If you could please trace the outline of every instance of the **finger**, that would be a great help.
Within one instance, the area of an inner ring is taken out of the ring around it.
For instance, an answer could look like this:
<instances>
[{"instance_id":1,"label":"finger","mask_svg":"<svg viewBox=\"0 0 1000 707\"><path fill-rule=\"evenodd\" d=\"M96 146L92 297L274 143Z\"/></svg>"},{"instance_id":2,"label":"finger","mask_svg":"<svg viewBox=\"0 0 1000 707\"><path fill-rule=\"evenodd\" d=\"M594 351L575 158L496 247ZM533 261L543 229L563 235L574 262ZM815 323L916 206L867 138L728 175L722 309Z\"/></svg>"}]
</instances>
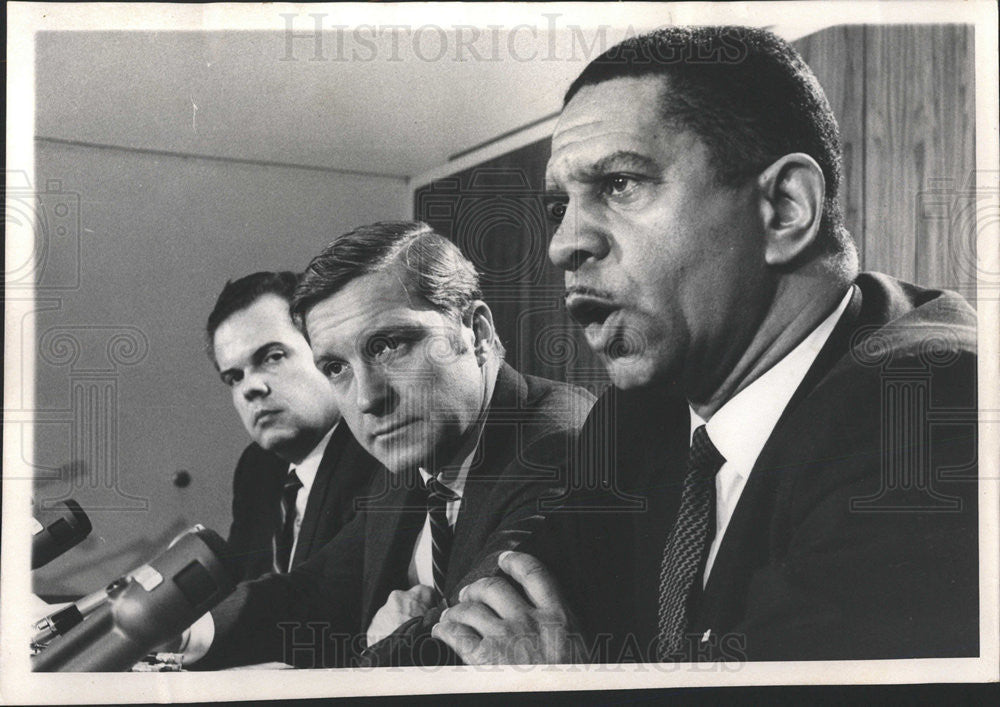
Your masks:
<instances>
[{"instance_id":1,"label":"finger","mask_svg":"<svg viewBox=\"0 0 1000 707\"><path fill-rule=\"evenodd\" d=\"M555 578L543 564L536 558L528 554L509 550L498 557L498 565L515 581L522 587L529 600L539 609L564 609L564 603Z\"/></svg>"},{"instance_id":2,"label":"finger","mask_svg":"<svg viewBox=\"0 0 1000 707\"><path fill-rule=\"evenodd\" d=\"M412 618L417 616L421 616L428 612L433 605L429 603L423 603L412 598L408 598L398 612L406 618Z\"/></svg>"},{"instance_id":3,"label":"finger","mask_svg":"<svg viewBox=\"0 0 1000 707\"><path fill-rule=\"evenodd\" d=\"M500 617L507 619L530 611L533 607L525 599L521 592L513 586L506 577L495 576L480 579L464 588L460 593L459 598L461 602L479 602L488 606Z\"/></svg>"},{"instance_id":4,"label":"finger","mask_svg":"<svg viewBox=\"0 0 1000 707\"><path fill-rule=\"evenodd\" d=\"M468 664L474 664L473 657L482 640L482 636L469 626L454 622L436 624L432 627L431 636L443 642L456 652L463 661Z\"/></svg>"},{"instance_id":5,"label":"finger","mask_svg":"<svg viewBox=\"0 0 1000 707\"><path fill-rule=\"evenodd\" d=\"M432 587L426 585L418 584L408 590L407 593L411 599L423 606L432 606L434 601L435 591Z\"/></svg>"},{"instance_id":6,"label":"finger","mask_svg":"<svg viewBox=\"0 0 1000 707\"><path fill-rule=\"evenodd\" d=\"M441 616L439 623L457 623L464 624L478 632L481 637L502 634L504 627L504 623L489 606L476 602L463 602L446 610Z\"/></svg>"},{"instance_id":7,"label":"finger","mask_svg":"<svg viewBox=\"0 0 1000 707\"><path fill-rule=\"evenodd\" d=\"M401 610L408 604L411 599L411 595L409 590L401 590L397 589L392 591L389 596L385 606L393 608L397 610Z\"/></svg>"}]
</instances>

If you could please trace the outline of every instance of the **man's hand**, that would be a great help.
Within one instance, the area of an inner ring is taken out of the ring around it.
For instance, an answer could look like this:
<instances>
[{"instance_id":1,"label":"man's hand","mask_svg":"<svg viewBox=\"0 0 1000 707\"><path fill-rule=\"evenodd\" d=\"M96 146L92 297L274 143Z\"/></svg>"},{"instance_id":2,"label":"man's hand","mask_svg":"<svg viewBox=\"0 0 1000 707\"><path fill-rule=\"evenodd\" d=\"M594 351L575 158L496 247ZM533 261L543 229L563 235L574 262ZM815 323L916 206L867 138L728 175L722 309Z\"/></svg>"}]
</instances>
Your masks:
<instances>
[{"instance_id":1,"label":"man's hand","mask_svg":"<svg viewBox=\"0 0 1000 707\"><path fill-rule=\"evenodd\" d=\"M498 576L480 579L464 588L459 595L460 603L446 610L432 630L432 635L447 644L468 664L551 664L577 662L584 656L582 639L550 572L533 556L518 552L507 552L500 555L498 565L509 577Z\"/></svg>"},{"instance_id":2,"label":"man's hand","mask_svg":"<svg viewBox=\"0 0 1000 707\"><path fill-rule=\"evenodd\" d=\"M183 653L190 641L191 629L189 628L180 634L162 643L155 646L151 649L151 653Z\"/></svg>"},{"instance_id":3,"label":"man's hand","mask_svg":"<svg viewBox=\"0 0 1000 707\"><path fill-rule=\"evenodd\" d=\"M394 590L389 596L386 604L381 607L375 615L367 631L367 645L371 646L391 634L400 626L410 619L424 615L434 606L435 590L427 585L416 585L408 590Z\"/></svg>"}]
</instances>

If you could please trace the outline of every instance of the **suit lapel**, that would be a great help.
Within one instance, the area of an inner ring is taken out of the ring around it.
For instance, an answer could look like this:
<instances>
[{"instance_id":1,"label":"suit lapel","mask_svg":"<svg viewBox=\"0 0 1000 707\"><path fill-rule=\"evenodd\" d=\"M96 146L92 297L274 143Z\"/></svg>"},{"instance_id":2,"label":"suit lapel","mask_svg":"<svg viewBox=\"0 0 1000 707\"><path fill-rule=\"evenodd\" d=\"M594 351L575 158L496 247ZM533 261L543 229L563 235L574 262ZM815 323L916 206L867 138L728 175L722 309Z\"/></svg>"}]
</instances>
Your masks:
<instances>
[{"instance_id":1,"label":"suit lapel","mask_svg":"<svg viewBox=\"0 0 1000 707\"><path fill-rule=\"evenodd\" d=\"M489 499L500 475L521 444L518 438L519 425L517 411L525 409L528 388L523 377L505 363L500 367L481 436L468 473L457 520L454 529L454 538L450 554L445 589L446 594L450 592L455 582L463 576L482 545L483 519L496 519L497 509L489 508Z\"/></svg>"},{"instance_id":2,"label":"suit lapel","mask_svg":"<svg viewBox=\"0 0 1000 707\"><path fill-rule=\"evenodd\" d=\"M463 493L459 514L455 527L454 537L449 557L445 588L445 595L450 594L455 582L463 576L475 555L475 550L482 545L480 535L483 528L480 520L495 514L497 509L487 508L492 484L489 480L473 479L470 474Z\"/></svg>"},{"instance_id":3,"label":"suit lapel","mask_svg":"<svg viewBox=\"0 0 1000 707\"><path fill-rule=\"evenodd\" d=\"M338 491L334 472L339 467L348 434L346 425L342 420L337 426L326 446L311 489L305 510L293 559L291 564L293 568L312 555L314 540L321 525L331 519L323 517L332 508L331 497Z\"/></svg>"},{"instance_id":4,"label":"suit lapel","mask_svg":"<svg viewBox=\"0 0 1000 707\"><path fill-rule=\"evenodd\" d=\"M252 553L246 560L244 579L254 578L274 570L274 540L281 527L281 496L283 485L289 468L289 464L272 453L261 449L258 468L253 477L254 487L246 491L257 500L246 521L252 533L252 540L244 551ZM259 514L255 519L252 514Z\"/></svg>"},{"instance_id":5,"label":"suit lapel","mask_svg":"<svg viewBox=\"0 0 1000 707\"><path fill-rule=\"evenodd\" d=\"M853 334L861 322L862 296L859 287L854 287L851 299L841 318L790 400L758 458L737 503L716 557L693 627L698 632L710 628L716 631L725 631L742 613L747 586L753 569L766 564L769 545L769 529L761 520L771 517L782 474L792 468L787 457L788 451L800 448L801 444L790 444L784 439L783 428L798 407L845 354Z\"/></svg>"}]
</instances>

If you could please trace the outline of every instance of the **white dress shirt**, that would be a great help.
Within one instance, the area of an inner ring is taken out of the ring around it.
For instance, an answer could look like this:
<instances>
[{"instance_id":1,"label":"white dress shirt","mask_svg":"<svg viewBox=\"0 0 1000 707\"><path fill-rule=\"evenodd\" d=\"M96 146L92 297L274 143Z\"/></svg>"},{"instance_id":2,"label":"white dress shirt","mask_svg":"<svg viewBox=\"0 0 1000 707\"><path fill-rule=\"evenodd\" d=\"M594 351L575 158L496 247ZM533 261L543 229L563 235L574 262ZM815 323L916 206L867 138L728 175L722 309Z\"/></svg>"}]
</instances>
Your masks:
<instances>
[{"instance_id":1,"label":"white dress shirt","mask_svg":"<svg viewBox=\"0 0 1000 707\"><path fill-rule=\"evenodd\" d=\"M793 395L826 342L849 303L854 288L850 288L834 311L827 317L797 346L776 364L719 408L707 423L691 409L691 436L700 425L705 425L709 438L726 461L716 475L716 531L708 554L703 580L706 584L724 535L749 476L764 446Z\"/></svg>"}]
</instances>

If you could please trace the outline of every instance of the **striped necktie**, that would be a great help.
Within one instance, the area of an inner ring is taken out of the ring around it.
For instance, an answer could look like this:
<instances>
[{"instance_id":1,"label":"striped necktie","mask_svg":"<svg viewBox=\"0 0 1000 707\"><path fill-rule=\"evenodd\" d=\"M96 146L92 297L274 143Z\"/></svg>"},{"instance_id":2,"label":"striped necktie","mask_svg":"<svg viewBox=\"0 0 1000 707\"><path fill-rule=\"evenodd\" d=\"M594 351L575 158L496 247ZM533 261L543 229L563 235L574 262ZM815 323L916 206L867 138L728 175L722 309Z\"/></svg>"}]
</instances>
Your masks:
<instances>
[{"instance_id":1,"label":"striped necktie","mask_svg":"<svg viewBox=\"0 0 1000 707\"><path fill-rule=\"evenodd\" d=\"M296 503L298 493L303 485L293 467L287 475L282 492L281 505L281 523L275 535L274 562L274 570L280 574L290 570L291 554L295 539Z\"/></svg>"},{"instance_id":2,"label":"striped necktie","mask_svg":"<svg viewBox=\"0 0 1000 707\"><path fill-rule=\"evenodd\" d=\"M707 553L715 531L715 476L725 461L709 438L704 424L694 431L680 504L674 525L666 541L661 565L658 624L657 661L676 660L683 646L685 633L691 618L692 600L698 593L692 590L699 585L698 578L704 570Z\"/></svg>"},{"instance_id":3,"label":"striped necktie","mask_svg":"<svg viewBox=\"0 0 1000 707\"><path fill-rule=\"evenodd\" d=\"M427 493L427 510L431 532L432 550L432 563L434 587L440 597L444 597L444 590L449 558L453 539L453 531L448 521L447 514L447 502L459 500L459 496L436 478L432 477L427 479L425 486Z\"/></svg>"}]
</instances>

